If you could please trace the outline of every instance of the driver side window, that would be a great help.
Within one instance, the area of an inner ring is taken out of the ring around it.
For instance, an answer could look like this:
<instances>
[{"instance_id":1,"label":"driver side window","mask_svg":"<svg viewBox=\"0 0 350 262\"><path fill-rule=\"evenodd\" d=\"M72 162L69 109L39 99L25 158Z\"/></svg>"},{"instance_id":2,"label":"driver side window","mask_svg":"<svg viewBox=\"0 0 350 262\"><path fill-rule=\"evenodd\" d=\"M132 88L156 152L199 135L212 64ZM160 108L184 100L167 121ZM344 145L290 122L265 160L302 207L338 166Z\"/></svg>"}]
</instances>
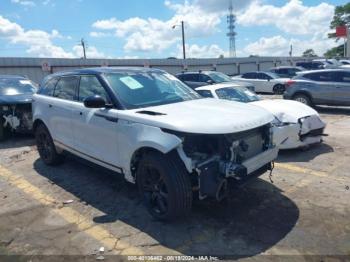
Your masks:
<instances>
[{"instance_id":1,"label":"driver side window","mask_svg":"<svg viewBox=\"0 0 350 262\"><path fill-rule=\"evenodd\" d=\"M107 103L111 103L107 93L99 81L95 76L81 76L80 81L78 99L81 102L83 102L85 98L96 95L101 96Z\"/></svg>"}]
</instances>

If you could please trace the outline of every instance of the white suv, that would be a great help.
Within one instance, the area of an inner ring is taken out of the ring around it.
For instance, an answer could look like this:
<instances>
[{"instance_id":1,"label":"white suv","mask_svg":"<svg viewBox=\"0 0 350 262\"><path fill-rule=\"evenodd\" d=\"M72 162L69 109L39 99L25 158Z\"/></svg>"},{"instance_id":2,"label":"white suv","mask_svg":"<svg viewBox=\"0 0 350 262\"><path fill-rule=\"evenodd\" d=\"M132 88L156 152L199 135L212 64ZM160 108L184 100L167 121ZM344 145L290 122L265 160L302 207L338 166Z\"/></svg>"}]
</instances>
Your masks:
<instances>
[{"instance_id":1,"label":"white suv","mask_svg":"<svg viewBox=\"0 0 350 262\"><path fill-rule=\"evenodd\" d=\"M220 200L225 197L228 185L239 185L272 169L271 163L277 156L278 150L273 143L271 124L273 116L263 109L242 103L203 98L172 75L160 70L140 68L99 68L95 69L84 69L51 75L45 78L38 93L34 96L33 109L34 127L39 154L46 165L60 164L65 150L99 165L123 174L127 180L138 185L142 197L151 214L158 219L168 220L188 214L192 204L193 193L197 192L200 198L212 197Z\"/></svg>"}]
</instances>

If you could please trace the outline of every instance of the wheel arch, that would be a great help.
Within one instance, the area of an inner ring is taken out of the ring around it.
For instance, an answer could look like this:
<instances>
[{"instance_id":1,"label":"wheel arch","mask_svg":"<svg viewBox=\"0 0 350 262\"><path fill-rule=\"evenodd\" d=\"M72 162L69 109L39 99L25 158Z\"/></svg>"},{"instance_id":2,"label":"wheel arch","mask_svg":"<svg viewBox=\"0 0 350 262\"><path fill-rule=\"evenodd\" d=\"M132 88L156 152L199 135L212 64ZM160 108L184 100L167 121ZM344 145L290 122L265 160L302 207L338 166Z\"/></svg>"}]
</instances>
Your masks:
<instances>
[{"instance_id":1,"label":"wheel arch","mask_svg":"<svg viewBox=\"0 0 350 262\"><path fill-rule=\"evenodd\" d=\"M296 91L292 96L292 98L293 100L296 96L302 94L300 95L304 95L308 97L313 104L313 100L312 96L308 91L304 90L300 90Z\"/></svg>"},{"instance_id":2,"label":"wheel arch","mask_svg":"<svg viewBox=\"0 0 350 262\"><path fill-rule=\"evenodd\" d=\"M44 122L44 121L40 119L36 119L33 124L33 133L35 133L37 127L41 124L45 126L47 129L47 126Z\"/></svg>"}]
</instances>

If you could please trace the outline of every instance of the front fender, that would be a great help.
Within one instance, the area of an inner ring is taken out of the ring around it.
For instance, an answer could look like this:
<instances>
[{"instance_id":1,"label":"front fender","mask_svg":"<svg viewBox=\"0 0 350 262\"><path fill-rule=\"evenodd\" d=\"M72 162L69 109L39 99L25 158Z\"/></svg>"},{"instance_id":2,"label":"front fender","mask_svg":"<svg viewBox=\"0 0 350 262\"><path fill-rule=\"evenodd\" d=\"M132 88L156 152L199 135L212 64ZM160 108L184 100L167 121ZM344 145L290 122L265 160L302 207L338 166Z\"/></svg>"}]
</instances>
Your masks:
<instances>
[{"instance_id":1,"label":"front fender","mask_svg":"<svg viewBox=\"0 0 350 262\"><path fill-rule=\"evenodd\" d=\"M142 148L151 148L159 151L165 154L170 152L178 147L182 144L182 140L175 135L163 132L160 128L137 123L130 122L125 120L120 120L119 124L120 130L119 140L118 145L120 149L119 152L119 165L123 170L126 180L134 182L131 170L131 162L135 152Z\"/></svg>"}]
</instances>

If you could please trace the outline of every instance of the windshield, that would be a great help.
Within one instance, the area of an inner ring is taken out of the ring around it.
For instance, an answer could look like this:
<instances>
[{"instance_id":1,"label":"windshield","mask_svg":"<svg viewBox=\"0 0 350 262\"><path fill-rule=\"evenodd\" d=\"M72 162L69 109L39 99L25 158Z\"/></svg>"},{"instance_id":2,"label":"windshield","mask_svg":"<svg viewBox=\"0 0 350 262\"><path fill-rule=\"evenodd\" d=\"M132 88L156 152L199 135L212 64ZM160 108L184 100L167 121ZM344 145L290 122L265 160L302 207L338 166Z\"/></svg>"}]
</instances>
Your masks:
<instances>
[{"instance_id":1,"label":"windshield","mask_svg":"<svg viewBox=\"0 0 350 262\"><path fill-rule=\"evenodd\" d=\"M36 92L37 88L36 84L35 84L31 81L27 79L11 78L0 78L0 95L13 95L28 94L32 94Z\"/></svg>"},{"instance_id":2,"label":"windshield","mask_svg":"<svg viewBox=\"0 0 350 262\"><path fill-rule=\"evenodd\" d=\"M255 93L243 87L227 87L225 88L221 88L216 90L216 93L219 98L222 99L233 101L248 103L249 102L259 101L260 99Z\"/></svg>"},{"instance_id":3,"label":"windshield","mask_svg":"<svg viewBox=\"0 0 350 262\"><path fill-rule=\"evenodd\" d=\"M105 76L111 87L114 91L122 105L127 109L133 109L175 103L202 98L200 95L188 87L175 77L166 73L155 73L141 72L135 73L131 72L129 73L107 73Z\"/></svg>"},{"instance_id":4,"label":"windshield","mask_svg":"<svg viewBox=\"0 0 350 262\"><path fill-rule=\"evenodd\" d=\"M208 75L208 76L213 79L215 83L230 82L232 82L232 79L228 76L222 73L218 72L211 72L206 74Z\"/></svg>"}]
</instances>

